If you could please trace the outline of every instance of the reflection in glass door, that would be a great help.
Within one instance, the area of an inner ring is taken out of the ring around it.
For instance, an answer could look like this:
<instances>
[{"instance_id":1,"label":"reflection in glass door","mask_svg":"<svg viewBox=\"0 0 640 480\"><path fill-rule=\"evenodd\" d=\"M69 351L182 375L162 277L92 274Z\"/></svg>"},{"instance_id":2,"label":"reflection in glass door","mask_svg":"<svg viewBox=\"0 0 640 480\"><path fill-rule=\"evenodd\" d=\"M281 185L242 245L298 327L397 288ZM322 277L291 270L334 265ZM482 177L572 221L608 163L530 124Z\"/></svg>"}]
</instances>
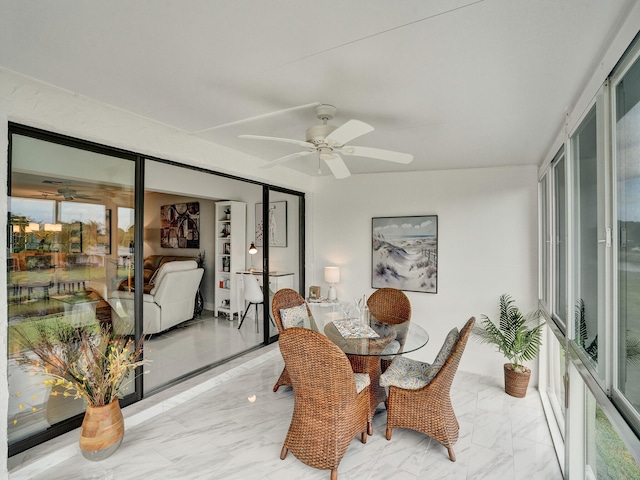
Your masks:
<instances>
[{"instance_id":1,"label":"reflection in glass door","mask_svg":"<svg viewBox=\"0 0 640 480\"><path fill-rule=\"evenodd\" d=\"M635 411L635 415L640 415L640 139L638 135L640 120L640 63L637 59L618 82L615 88L615 153L617 173L617 212L618 256L617 260L618 278L618 336L617 340L618 372L616 386Z\"/></svg>"},{"instance_id":2,"label":"reflection in glass door","mask_svg":"<svg viewBox=\"0 0 640 480\"><path fill-rule=\"evenodd\" d=\"M574 340L585 354L601 379L604 379L604 343L598 340L606 338L604 325L605 253L611 244L604 225L604 162L602 150L598 137L599 111L602 105L598 102L589 112L571 138L574 213L573 218L574 231L573 240L573 296Z\"/></svg>"},{"instance_id":3,"label":"reflection in glass door","mask_svg":"<svg viewBox=\"0 0 640 480\"><path fill-rule=\"evenodd\" d=\"M18 328L27 333L33 330L34 321L50 327L61 320L74 326L110 324L112 320L111 294L128 274L124 259L129 256L129 233L133 225L135 161L52 142L12 132L9 211L10 238L7 262L8 306L8 380L10 395L9 401L8 432L10 450L68 419L85 411L84 401L57 394L60 387L43 386L42 377L16 362L17 355L26 352L16 333ZM123 208L131 214L120 217ZM133 382L128 392L133 392Z\"/></svg>"}]
</instances>

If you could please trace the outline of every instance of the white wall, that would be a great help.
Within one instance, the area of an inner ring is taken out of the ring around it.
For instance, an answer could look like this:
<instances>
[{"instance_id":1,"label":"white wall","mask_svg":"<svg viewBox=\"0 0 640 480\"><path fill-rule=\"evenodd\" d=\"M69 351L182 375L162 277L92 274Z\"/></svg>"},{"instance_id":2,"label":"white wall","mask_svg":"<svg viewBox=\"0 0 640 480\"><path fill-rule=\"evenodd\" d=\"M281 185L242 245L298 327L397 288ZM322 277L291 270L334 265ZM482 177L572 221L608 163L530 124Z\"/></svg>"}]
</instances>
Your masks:
<instances>
[{"instance_id":1,"label":"white wall","mask_svg":"<svg viewBox=\"0 0 640 480\"><path fill-rule=\"evenodd\" d=\"M522 309L528 311L537 306L537 166L387 174L359 175L337 182L329 178L319 183L314 199L311 219L315 252L311 256L308 251L307 285L322 285L323 293L327 286L323 279L323 267L329 265L341 266L341 282L336 286L339 297L349 299L371 293L371 217L415 215L438 215L438 278L438 294L407 292L412 304L412 321L420 323L430 334L430 344L409 357L431 362L449 330L455 326L461 327L469 317L485 314L497 320L499 294L510 293ZM504 359L489 346L470 341L459 369L501 378ZM537 383L536 364L530 364L533 370L532 385Z\"/></svg>"}]
</instances>

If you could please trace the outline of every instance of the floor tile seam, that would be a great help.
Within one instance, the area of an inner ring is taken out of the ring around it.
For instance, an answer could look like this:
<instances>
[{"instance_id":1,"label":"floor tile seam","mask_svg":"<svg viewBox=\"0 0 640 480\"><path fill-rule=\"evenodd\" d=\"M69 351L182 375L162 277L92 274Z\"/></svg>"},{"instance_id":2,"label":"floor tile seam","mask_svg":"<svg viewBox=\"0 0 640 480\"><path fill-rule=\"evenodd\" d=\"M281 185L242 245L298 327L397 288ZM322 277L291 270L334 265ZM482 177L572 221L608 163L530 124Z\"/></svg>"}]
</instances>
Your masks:
<instances>
[{"instance_id":1,"label":"floor tile seam","mask_svg":"<svg viewBox=\"0 0 640 480\"><path fill-rule=\"evenodd\" d=\"M277 355L278 350L272 350L236 366L205 381L192 387L188 390L175 395L130 416L125 418L125 430L133 428L160 414L164 413L189 400L231 380L243 371L261 364ZM19 467L10 472L10 480L28 480L35 476L68 460L78 453L75 443L52 452L27 465ZM192 394L186 394L191 390Z\"/></svg>"},{"instance_id":2,"label":"floor tile seam","mask_svg":"<svg viewBox=\"0 0 640 480\"><path fill-rule=\"evenodd\" d=\"M547 443L522 435L517 435L517 434L512 436L513 439L519 439L524 440L546 447L551 448L555 450L555 448L550 433L549 434L549 442Z\"/></svg>"}]
</instances>

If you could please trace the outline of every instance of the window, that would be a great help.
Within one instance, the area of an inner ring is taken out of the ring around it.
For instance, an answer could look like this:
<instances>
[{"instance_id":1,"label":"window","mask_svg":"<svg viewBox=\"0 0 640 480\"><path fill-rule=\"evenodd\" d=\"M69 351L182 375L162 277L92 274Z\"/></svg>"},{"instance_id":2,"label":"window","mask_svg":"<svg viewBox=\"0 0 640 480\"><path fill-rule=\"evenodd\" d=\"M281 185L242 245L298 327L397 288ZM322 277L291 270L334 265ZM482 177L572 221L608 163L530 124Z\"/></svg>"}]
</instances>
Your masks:
<instances>
[{"instance_id":1,"label":"window","mask_svg":"<svg viewBox=\"0 0 640 480\"><path fill-rule=\"evenodd\" d=\"M636 412L640 412L640 138L638 134L640 121L640 62L636 60L623 75L615 86L614 94L615 122L615 145L617 200L617 279L618 285L617 352L618 368L616 386L622 395Z\"/></svg>"},{"instance_id":2,"label":"window","mask_svg":"<svg viewBox=\"0 0 640 480\"><path fill-rule=\"evenodd\" d=\"M555 157L553 163L554 211L554 247L553 251L554 257L554 284L553 309L552 311L553 317L561 330L566 334L567 296L567 214L566 204L567 200L566 193L566 170L564 148Z\"/></svg>"},{"instance_id":3,"label":"window","mask_svg":"<svg viewBox=\"0 0 640 480\"><path fill-rule=\"evenodd\" d=\"M550 174L546 173L540 182L539 192L540 200L540 224L539 228L540 246L540 265L539 274L540 278L539 293L539 298L542 305L549 313L551 311L550 298L550 289L551 283L550 279L551 271L551 234L549 202L549 181Z\"/></svg>"},{"instance_id":4,"label":"window","mask_svg":"<svg viewBox=\"0 0 640 480\"><path fill-rule=\"evenodd\" d=\"M606 251L611 245L607 238L603 215L605 201L604 194L604 160L598 135L603 129L603 124L598 121L598 113L602 108L602 101L597 101L587 114L570 140L571 150L571 174L573 181L572 207L573 214L572 257L573 318L574 324L573 339L584 353L596 376L604 382L604 347L607 336L604 314L605 292L605 259Z\"/></svg>"}]
</instances>

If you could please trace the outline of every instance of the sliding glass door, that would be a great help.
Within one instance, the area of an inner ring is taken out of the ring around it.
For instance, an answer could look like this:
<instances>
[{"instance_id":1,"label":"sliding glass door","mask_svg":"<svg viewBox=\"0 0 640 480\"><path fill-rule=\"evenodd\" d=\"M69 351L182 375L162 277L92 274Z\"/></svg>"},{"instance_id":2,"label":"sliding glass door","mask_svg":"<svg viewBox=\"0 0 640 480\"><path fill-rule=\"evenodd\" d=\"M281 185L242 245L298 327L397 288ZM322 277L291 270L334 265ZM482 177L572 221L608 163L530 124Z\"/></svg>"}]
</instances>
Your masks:
<instances>
[{"instance_id":1,"label":"sliding glass door","mask_svg":"<svg viewBox=\"0 0 640 480\"><path fill-rule=\"evenodd\" d=\"M32 354L24 349L15 329L30 334L36 321L48 326L62 320L76 326L110 323L112 314L108 300L119 283L126 279L135 214L134 202L135 162L132 157L121 158L93 149L48 141L46 135L33 137L14 128L11 138L11 153L9 215L9 249L7 257L8 317L8 379L10 395L9 402L8 433L10 450L29 444L29 439L39 434L55 435L72 419L85 411L84 401L56 394L58 387L44 387L42 377L16 362L18 354ZM128 393L133 393L133 382Z\"/></svg>"},{"instance_id":2,"label":"sliding glass door","mask_svg":"<svg viewBox=\"0 0 640 480\"><path fill-rule=\"evenodd\" d=\"M619 78L614 87L615 148L617 199L617 234L618 240L617 273L618 287L617 362L618 368L616 386L628 407L632 409L637 420L636 426L640 425L640 139L638 135L640 128L640 61L635 60Z\"/></svg>"}]
</instances>

